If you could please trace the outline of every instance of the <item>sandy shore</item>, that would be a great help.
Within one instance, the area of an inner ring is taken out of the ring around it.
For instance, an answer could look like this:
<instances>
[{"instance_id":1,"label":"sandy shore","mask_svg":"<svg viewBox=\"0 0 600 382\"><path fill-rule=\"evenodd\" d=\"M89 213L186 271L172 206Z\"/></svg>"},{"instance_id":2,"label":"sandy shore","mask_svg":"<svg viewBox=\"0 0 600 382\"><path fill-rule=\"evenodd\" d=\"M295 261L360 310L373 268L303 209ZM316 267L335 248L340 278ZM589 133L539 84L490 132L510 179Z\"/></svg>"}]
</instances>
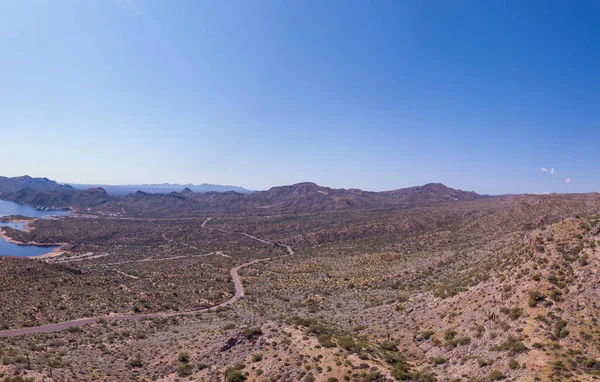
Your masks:
<instances>
[{"instance_id":1,"label":"sandy shore","mask_svg":"<svg viewBox=\"0 0 600 382\"><path fill-rule=\"evenodd\" d=\"M67 243L55 243L51 244L47 243L27 242L27 243L17 241L6 235L3 229L0 228L0 239L2 239L9 243L20 245L31 245L43 247L48 247L57 246L54 250L46 254L37 256L31 256L28 258L35 258L39 259L59 256L67 252L60 248Z\"/></svg>"},{"instance_id":2,"label":"sandy shore","mask_svg":"<svg viewBox=\"0 0 600 382\"><path fill-rule=\"evenodd\" d=\"M28 258L38 259L42 259L56 257L64 254L68 252L63 250L62 250L60 246L56 248L53 251L46 254L41 255L37 256L32 256Z\"/></svg>"}]
</instances>

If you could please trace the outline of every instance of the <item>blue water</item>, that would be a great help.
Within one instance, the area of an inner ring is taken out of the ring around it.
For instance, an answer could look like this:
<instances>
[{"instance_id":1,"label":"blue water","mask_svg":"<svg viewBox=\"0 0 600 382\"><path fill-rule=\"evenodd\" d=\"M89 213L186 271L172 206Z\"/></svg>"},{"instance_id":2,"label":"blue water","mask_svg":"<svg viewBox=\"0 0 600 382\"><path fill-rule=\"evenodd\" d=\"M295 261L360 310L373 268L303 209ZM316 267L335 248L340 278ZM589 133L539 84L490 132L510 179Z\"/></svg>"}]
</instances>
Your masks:
<instances>
[{"instance_id":1,"label":"blue water","mask_svg":"<svg viewBox=\"0 0 600 382\"><path fill-rule=\"evenodd\" d=\"M46 211L38 210L32 207L2 200L0 200L0 216L15 215L20 215L29 217L42 218L49 216L64 216L69 214L69 211ZM56 248L55 246L46 246L18 245L7 242L0 238L0 256L15 256L22 257L39 256L50 252ZM0 226L8 226L20 230L24 228L25 223L0 222Z\"/></svg>"},{"instance_id":2,"label":"blue water","mask_svg":"<svg viewBox=\"0 0 600 382\"><path fill-rule=\"evenodd\" d=\"M16 203L3 200L0 200L0 216L13 215L21 215L29 217L41 218L45 216L62 216L69 215L70 211L66 210L56 210L50 211L38 210L33 207Z\"/></svg>"}]
</instances>

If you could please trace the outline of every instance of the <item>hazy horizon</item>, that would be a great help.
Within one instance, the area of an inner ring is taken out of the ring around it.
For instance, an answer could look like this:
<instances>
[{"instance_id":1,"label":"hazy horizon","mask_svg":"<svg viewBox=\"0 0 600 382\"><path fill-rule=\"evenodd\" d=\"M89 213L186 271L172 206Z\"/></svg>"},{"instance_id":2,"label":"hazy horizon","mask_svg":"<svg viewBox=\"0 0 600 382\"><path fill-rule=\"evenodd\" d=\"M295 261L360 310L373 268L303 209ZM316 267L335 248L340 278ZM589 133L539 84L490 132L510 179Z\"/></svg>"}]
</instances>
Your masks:
<instances>
[{"instance_id":1,"label":"hazy horizon","mask_svg":"<svg viewBox=\"0 0 600 382\"><path fill-rule=\"evenodd\" d=\"M498 196L532 194L537 195L552 194L557 193L548 191L504 193L497 194L480 192L475 189L462 189L459 187L455 187L451 184L446 184L439 182L431 182L387 189L377 190L355 187L333 187L326 184L321 184L308 180L285 184L276 184L260 189L251 189L243 185L231 184L218 184L205 182L199 183L173 183L167 182L145 183L116 184L92 182L88 183L61 181L42 176L38 178L47 178L51 181L58 183L58 184L82 186L117 187L155 186L167 185L170 186L180 186L185 188L187 186L201 186L205 185L222 187L241 188L251 192L261 191L265 191L273 187L286 186L290 186L303 183L313 183L319 186L323 187L347 189L359 189L363 191L374 192L378 192L393 191L398 189L424 186L428 184L442 184L448 187L464 191L472 191L481 195ZM583 193L600 192L592 190L593 191L571 192L576 194ZM25 176L32 176L28 174L16 175L16 177ZM0 176L5 176L1 174Z\"/></svg>"},{"instance_id":2,"label":"hazy horizon","mask_svg":"<svg viewBox=\"0 0 600 382\"><path fill-rule=\"evenodd\" d=\"M84 184L142 184L161 183L234 185L254 190L307 181L334 188L358 188L377 192L435 182L484 194L600 191L594 155L600 136L600 93L598 3L547 1L488 3L469 1L441 3L432 1L328 2L172 2L124 0L82 2L71 0L52 2L34 0L0 3L0 132L4 153L0 174L10 176L28 175Z\"/></svg>"}]
</instances>

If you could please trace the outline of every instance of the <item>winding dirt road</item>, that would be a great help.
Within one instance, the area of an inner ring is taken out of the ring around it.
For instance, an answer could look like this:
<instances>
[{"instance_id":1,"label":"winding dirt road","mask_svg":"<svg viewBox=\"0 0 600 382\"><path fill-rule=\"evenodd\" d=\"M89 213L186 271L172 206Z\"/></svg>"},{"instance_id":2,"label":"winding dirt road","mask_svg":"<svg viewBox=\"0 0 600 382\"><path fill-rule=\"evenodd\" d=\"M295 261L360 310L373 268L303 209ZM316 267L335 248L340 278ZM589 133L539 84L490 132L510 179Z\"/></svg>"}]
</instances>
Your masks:
<instances>
[{"instance_id":1,"label":"winding dirt road","mask_svg":"<svg viewBox=\"0 0 600 382\"><path fill-rule=\"evenodd\" d=\"M225 301L212 307L182 312L166 313L141 314L127 315L110 315L101 317L83 318L47 325L6 330L0 331L0 338L13 337L29 334L42 333L47 333L64 330L74 327L78 327L102 321L129 320L139 320L145 318L166 318L200 313L212 311L222 307L232 305L245 295L243 285L238 272L241 269L260 262L271 260L271 258L263 258L239 265L230 270L230 274L235 286L235 292L233 296ZM274 244L287 249L288 253L285 257L294 255L293 249L288 245ZM266 244L272 244L272 243L245 233L241 234ZM200 227L209 229L205 225L213 218L208 218Z\"/></svg>"}]
</instances>

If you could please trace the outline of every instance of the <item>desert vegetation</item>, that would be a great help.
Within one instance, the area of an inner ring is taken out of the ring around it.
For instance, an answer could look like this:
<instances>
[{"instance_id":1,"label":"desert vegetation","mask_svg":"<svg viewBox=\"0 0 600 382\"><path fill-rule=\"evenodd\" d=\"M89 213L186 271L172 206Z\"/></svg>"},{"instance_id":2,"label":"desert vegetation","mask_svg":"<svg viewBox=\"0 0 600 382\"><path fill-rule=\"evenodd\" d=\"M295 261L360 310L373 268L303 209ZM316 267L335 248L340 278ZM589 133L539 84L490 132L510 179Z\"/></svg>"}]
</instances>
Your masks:
<instances>
[{"instance_id":1,"label":"desert vegetation","mask_svg":"<svg viewBox=\"0 0 600 382\"><path fill-rule=\"evenodd\" d=\"M334 211L286 215L223 214L207 222L207 216L179 218L74 217L32 222L30 231L5 230L9 236L23 242L66 243L67 253L43 260L0 258L0 297L3 307L0 321L4 330L109 314L179 312L212 306L235 293L229 269L248 261L270 258L239 271L246 295L234 304L208 312L171 317L149 317L133 321L105 320L60 332L43 333L0 339L1 378L68 381L80 379L95 380L360 381L407 381L594 380L600 369L597 280L600 219L592 202L546 197L477 200L414 208ZM278 243L294 247L293 257Z\"/></svg>"}]
</instances>

